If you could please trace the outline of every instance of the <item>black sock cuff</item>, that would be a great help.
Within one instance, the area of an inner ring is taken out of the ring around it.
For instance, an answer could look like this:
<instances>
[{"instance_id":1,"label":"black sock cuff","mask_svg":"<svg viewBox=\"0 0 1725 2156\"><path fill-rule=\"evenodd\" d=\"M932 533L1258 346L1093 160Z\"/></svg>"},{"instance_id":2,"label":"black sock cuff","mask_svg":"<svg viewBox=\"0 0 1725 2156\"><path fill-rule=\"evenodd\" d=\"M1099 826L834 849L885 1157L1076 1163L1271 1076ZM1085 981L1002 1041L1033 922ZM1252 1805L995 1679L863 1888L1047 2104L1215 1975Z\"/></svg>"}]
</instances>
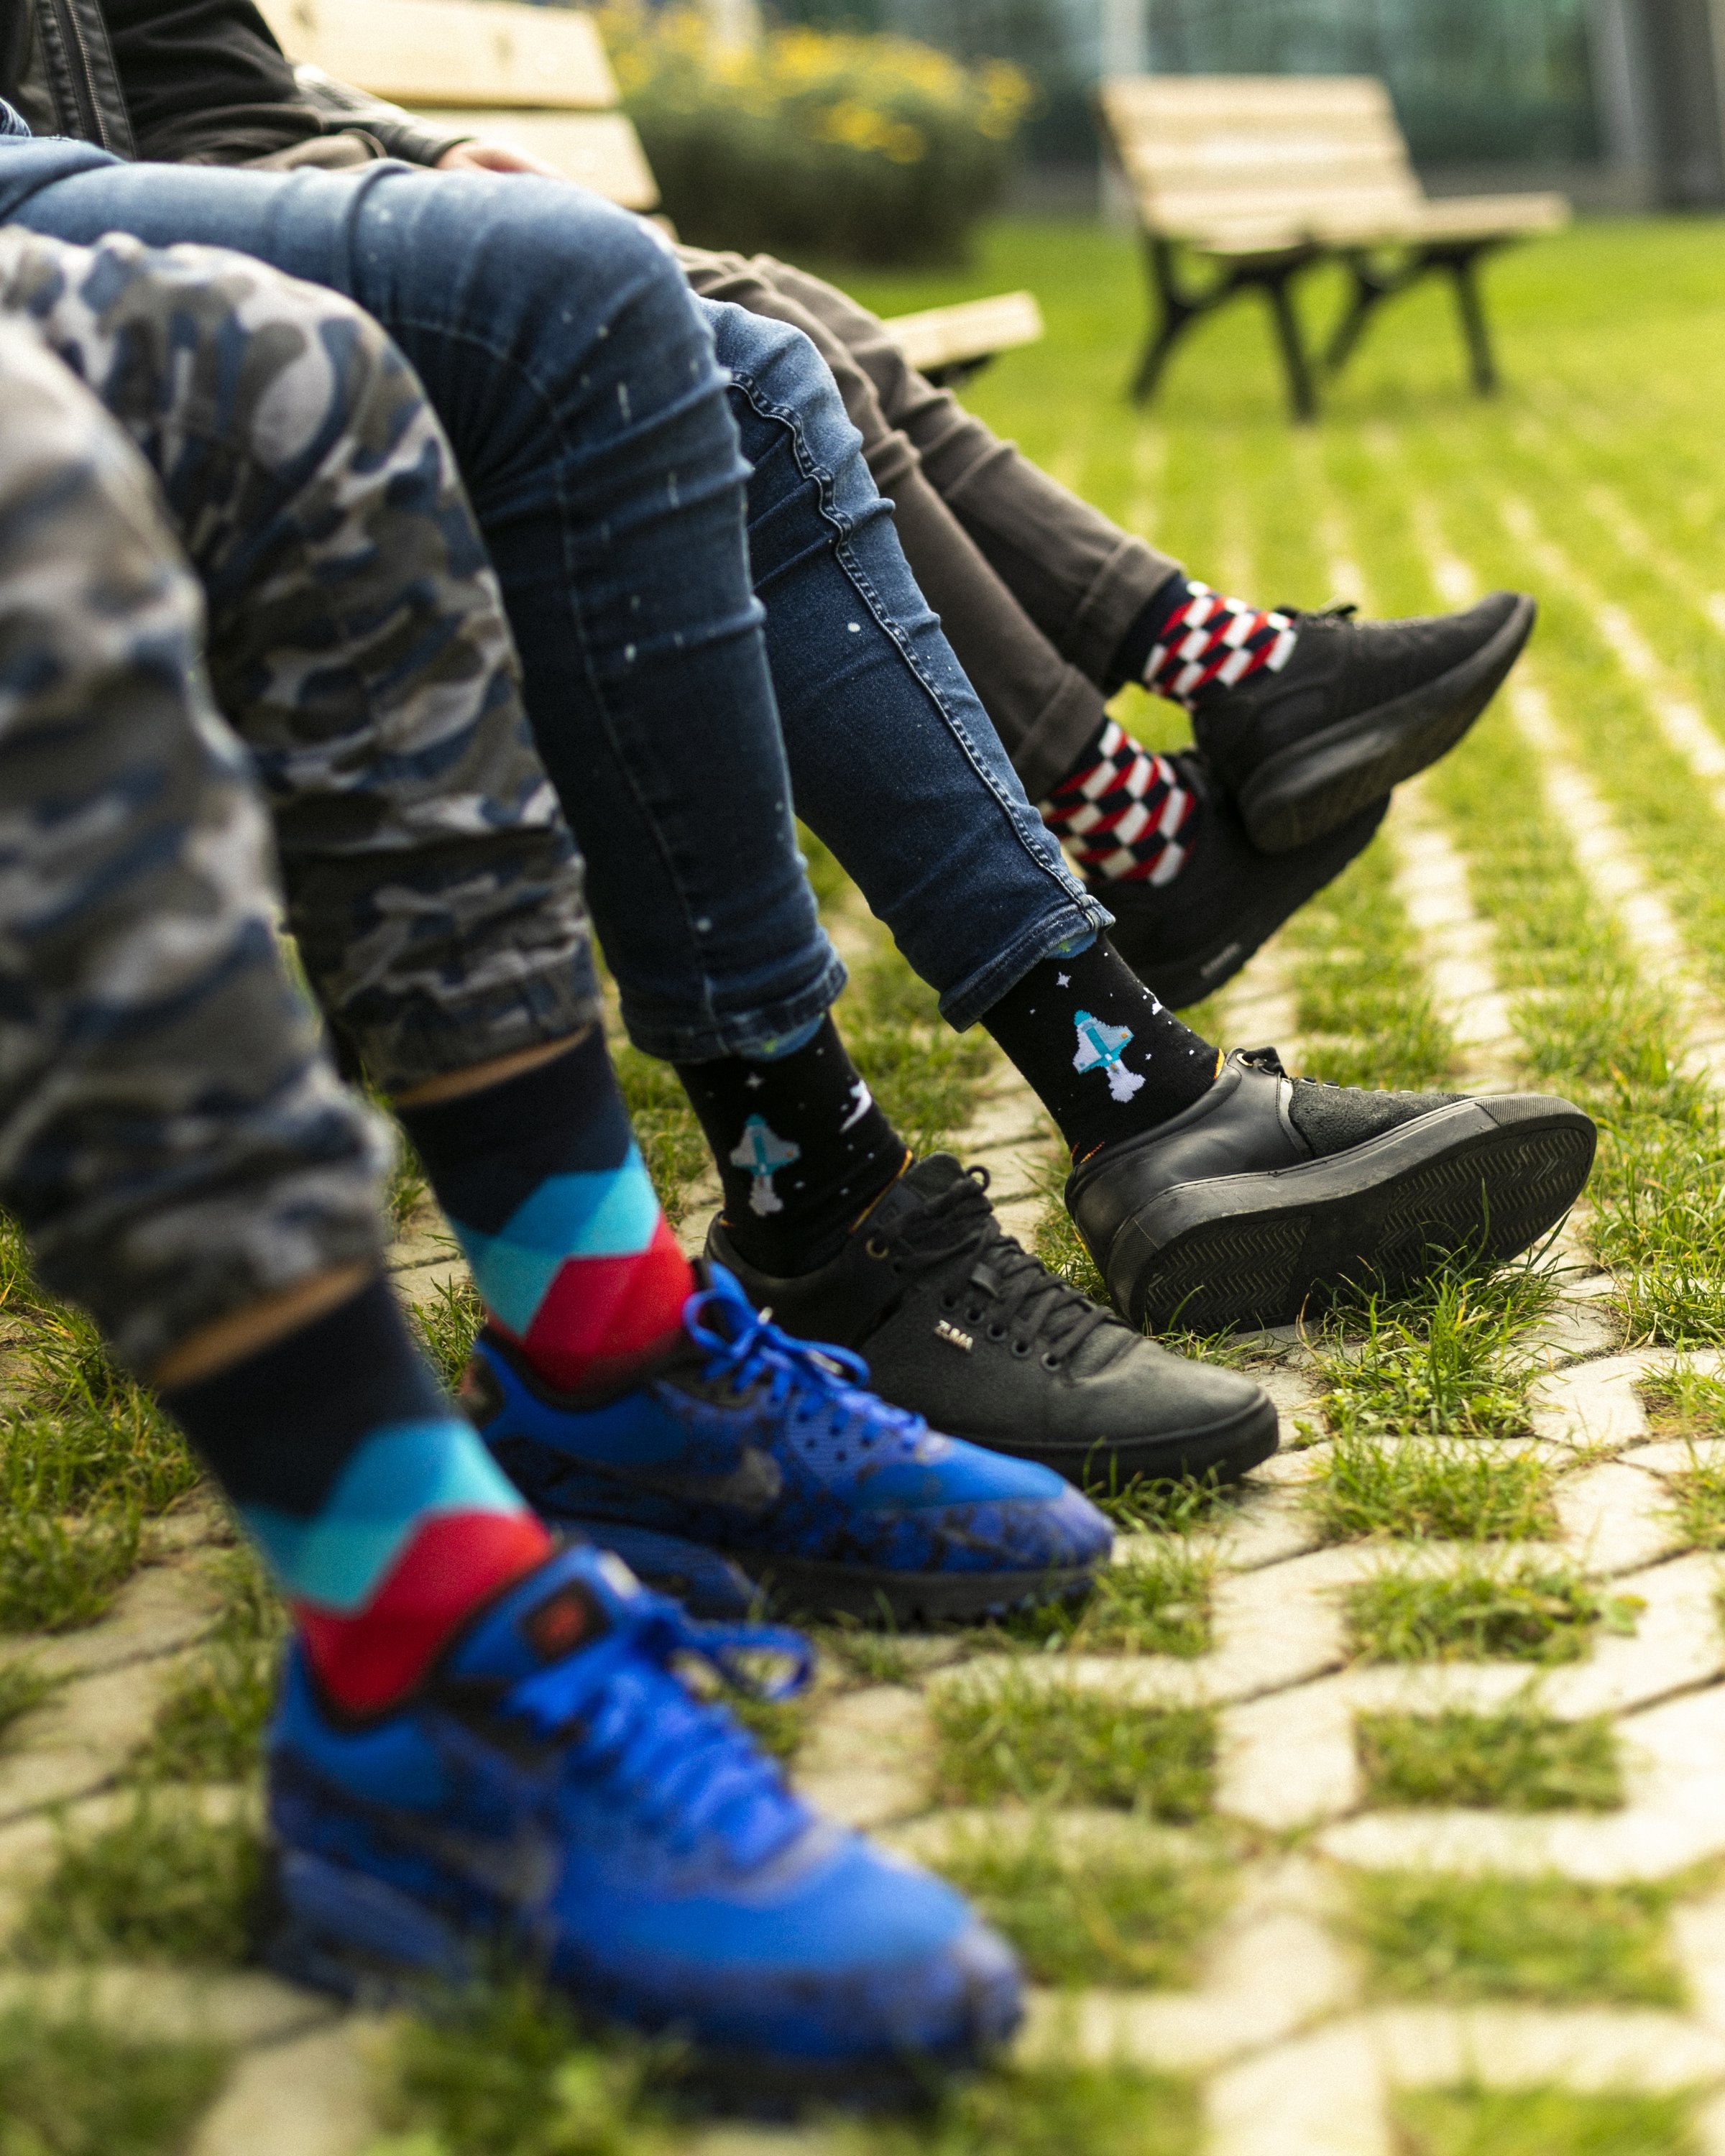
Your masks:
<instances>
[{"instance_id":1,"label":"black sock cuff","mask_svg":"<svg viewBox=\"0 0 1725 2156\"><path fill-rule=\"evenodd\" d=\"M1128 681L1142 680L1147 661L1168 619L1189 596L1191 583L1183 573L1177 571L1164 581L1134 618L1109 663L1101 685L1104 695L1111 696Z\"/></svg>"},{"instance_id":2,"label":"black sock cuff","mask_svg":"<svg viewBox=\"0 0 1725 2156\"><path fill-rule=\"evenodd\" d=\"M598 1026L562 1054L485 1088L444 1101L396 1111L444 1209L465 1226L486 1232L497 1232L522 1202L552 1174L614 1170L625 1159L634 1133L617 1088L602 1029Z\"/></svg>"},{"instance_id":3,"label":"black sock cuff","mask_svg":"<svg viewBox=\"0 0 1725 2156\"><path fill-rule=\"evenodd\" d=\"M388 1284L380 1277L331 1311L211 1377L162 1390L159 1397L236 1502L264 1504L302 1517L316 1514L348 1459L371 1431L382 1425L449 1416L454 1410L414 1342Z\"/></svg>"}]
</instances>

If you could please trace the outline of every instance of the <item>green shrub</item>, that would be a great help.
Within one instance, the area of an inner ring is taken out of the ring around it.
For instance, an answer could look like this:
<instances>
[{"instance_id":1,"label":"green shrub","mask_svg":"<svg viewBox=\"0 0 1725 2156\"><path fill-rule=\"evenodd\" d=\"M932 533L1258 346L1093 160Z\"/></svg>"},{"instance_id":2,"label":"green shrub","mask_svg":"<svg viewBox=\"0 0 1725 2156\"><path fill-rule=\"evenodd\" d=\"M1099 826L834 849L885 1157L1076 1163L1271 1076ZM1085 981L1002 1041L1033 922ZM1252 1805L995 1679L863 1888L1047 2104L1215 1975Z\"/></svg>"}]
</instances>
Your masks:
<instances>
[{"instance_id":1,"label":"green shrub","mask_svg":"<svg viewBox=\"0 0 1725 2156\"><path fill-rule=\"evenodd\" d=\"M1029 102L1026 79L1008 63L984 61L968 65L907 38L823 33L798 27L770 28L756 45L716 50L704 15L689 6L651 11L635 0L612 0L601 21L622 94L662 190L664 208L687 242L745 251L811 252L867 262L949 261L960 256L976 219L996 201L1005 174L1008 144Z\"/></svg>"}]
</instances>

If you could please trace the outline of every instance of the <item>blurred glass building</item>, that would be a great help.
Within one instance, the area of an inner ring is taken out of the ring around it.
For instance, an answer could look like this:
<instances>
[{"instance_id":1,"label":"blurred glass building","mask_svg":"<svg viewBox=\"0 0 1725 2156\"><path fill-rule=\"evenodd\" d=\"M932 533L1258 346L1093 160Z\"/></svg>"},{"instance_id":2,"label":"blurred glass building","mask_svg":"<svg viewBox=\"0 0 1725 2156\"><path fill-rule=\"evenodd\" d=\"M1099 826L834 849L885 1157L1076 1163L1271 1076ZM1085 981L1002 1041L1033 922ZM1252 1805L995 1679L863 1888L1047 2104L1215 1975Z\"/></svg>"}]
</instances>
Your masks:
<instances>
[{"instance_id":1,"label":"blurred glass building","mask_svg":"<svg viewBox=\"0 0 1725 2156\"><path fill-rule=\"evenodd\" d=\"M1146 69L1183 73L1368 73L1387 81L1417 162L1432 187L1553 184L1567 187L1585 208L1725 205L1725 0L777 0L777 11L796 19L904 31L964 54L1015 58L1038 83L1041 107L1025 138L1031 161L1080 178L1096 167L1091 88L1101 75Z\"/></svg>"}]
</instances>

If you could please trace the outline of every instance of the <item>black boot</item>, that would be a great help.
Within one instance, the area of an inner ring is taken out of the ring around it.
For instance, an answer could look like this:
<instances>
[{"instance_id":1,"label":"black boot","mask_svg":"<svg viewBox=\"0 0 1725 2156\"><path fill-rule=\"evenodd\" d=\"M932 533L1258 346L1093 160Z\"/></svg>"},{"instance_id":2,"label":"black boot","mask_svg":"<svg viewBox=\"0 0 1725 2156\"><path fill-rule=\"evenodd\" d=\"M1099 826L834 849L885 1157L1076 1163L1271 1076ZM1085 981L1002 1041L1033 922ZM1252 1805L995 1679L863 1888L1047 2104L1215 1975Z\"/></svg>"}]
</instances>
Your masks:
<instances>
[{"instance_id":1,"label":"black boot","mask_svg":"<svg viewBox=\"0 0 1725 2156\"><path fill-rule=\"evenodd\" d=\"M868 1362L870 1387L893 1404L922 1413L936 1428L1000 1451L1050 1466L1081 1488L1105 1491L1144 1478L1236 1477L1277 1449L1276 1411L1260 1386L1239 1373L1173 1355L1136 1334L1053 1275L1000 1229L985 1194L986 1172L965 1169L949 1154L920 1159L867 1214L836 1259L811 1274L779 1280L739 1262L718 1219L708 1229L707 1255L735 1274L747 1296L793 1335L851 1348Z\"/></svg>"},{"instance_id":2,"label":"black boot","mask_svg":"<svg viewBox=\"0 0 1725 2156\"><path fill-rule=\"evenodd\" d=\"M1464 1253L1498 1263L1527 1248L1562 1219L1584 1187L1594 1154L1595 1129L1585 1113L1558 1097L1527 1095L1481 1097L1374 1091L1290 1079L1272 1048L1230 1055L1214 1086L1190 1108L1145 1135L1102 1147L1076 1168L1066 1185L1067 1204L1118 1308L1132 1323L1202 1331L1284 1324L1343 1280L1374 1278L1393 1292L1427 1272L1441 1253Z\"/></svg>"},{"instance_id":3,"label":"black boot","mask_svg":"<svg viewBox=\"0 0 1725 2156\"><path fill-rule=\"evenodd\" d=\"M1189 751L1172 755L1183 788L1198 796L1203 807L1191 855L1173 881L1158 889L1145 881L1090 880L1090 889L1117 916L1110 941L1137 975L1170 1009L1182 1009L1216 992L1240 969L1269 937L1364 850L1389 808L1388 796L1368 805L1328 834L1285 854L1267 855L1251 845L1236 808L1219 788L1202 755Z\"/></svg>"},{"instance_id":4,"label":"black boot","mask_svg":"<svg viewBox=\"0 0 1725 2156\"><path fill-rule=\"evenodd\" d=\"M1235 689L1203 693L1193 711L1194 734L1220 783L1235 800L1253 844L1267 853L1285 853L1332 831L1452 748L1487 705L1528 639L1537 611L1531 597L1500 591L1460 614L1357 624L1348 609L1309 614L1283 608L1300 632L1292 655L1279 673L1260 669Z\"/></svg>"}]
</instances>

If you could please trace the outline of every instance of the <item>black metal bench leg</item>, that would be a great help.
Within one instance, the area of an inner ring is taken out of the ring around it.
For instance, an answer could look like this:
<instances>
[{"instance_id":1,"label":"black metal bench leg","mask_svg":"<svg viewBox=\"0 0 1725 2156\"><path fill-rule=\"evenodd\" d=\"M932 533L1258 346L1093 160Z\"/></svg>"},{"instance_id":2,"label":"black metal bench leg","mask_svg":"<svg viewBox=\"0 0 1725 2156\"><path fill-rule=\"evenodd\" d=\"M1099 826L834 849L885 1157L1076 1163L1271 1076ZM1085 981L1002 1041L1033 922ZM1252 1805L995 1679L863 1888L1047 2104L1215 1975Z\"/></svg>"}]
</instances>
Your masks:
<instances>
[{"instance_id":1,"label":"black metal bench leg","mask_svg":"<svg viewBox=\"0 0 1725 2156\"><path fill-rule=\"evenodd\" d=\"M1317 402L1311 367L1307 357L1291 293L1291 270L1266 277L1264 285L1275 323L1287 381L1291 415L1297 423L1309 423L1317 418Z\"/></svg>"},{"instance_id":2,"label":"black metal bench leg","mask_svg":"<svg viewBox=\"0 0 1725 2156\"><path fill-rule=\"evenodd\" d=\"M1204 310L1185 298L1176 285L1172 251L1166 242L1146 239L1147 270L1158 317L1145 347L1127 393L1132 402L1142 405L1151 402L1176 342L1194 319Z\"/></svg>"},{"instance_id":3,"label":"black metal bench leg","mask_svg":"<svg viewBox=\"0 0 1725 2156\"><path fill-rule=\"evenodd\" d=\"M1348 264L1353 278L1353 290L1346 309L1332 334L1322 356L1322 369L1327 375L1337 375L1353 353L1373 312L1389 295L1389 288L1356 259L1349 258Z\"/></svg>"},{"instance_id":4,"label":"black metal bench leg","mask_svg":"<svg viewBox=\"0 0 1725 2156\"><path fill-rule=\"evenodd\" d=\"M1452 259L1449 264L1469 355L1473 386L1481 396L1491 395L1500 386L1476 274L1479 255L1472 252Z\"/></svg>"}]
</instances>

